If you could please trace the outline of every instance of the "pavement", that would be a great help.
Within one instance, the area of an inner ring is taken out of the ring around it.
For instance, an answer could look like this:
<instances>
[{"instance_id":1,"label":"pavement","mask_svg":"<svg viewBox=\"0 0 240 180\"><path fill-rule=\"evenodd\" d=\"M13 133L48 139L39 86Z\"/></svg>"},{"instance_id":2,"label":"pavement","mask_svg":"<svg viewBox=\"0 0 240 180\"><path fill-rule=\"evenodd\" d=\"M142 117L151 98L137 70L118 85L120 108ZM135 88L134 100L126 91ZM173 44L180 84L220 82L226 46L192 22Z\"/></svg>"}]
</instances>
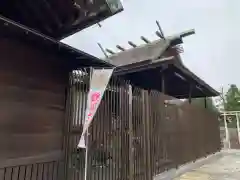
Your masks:
<instances>
[{"instance_id":1,"label":"pavement","mask_svg":"<svg viewBox=\"0 0 240 180\"><path fill-rule=\"evenodd\" d=\"M189 171L182 174L178 177L173 178L173 180L240 180L240 150L231 150L229 151L224 153L216 158L212 158L212 160L208 161L200 166L196 167Z\"/></svg>"}]
</instances>

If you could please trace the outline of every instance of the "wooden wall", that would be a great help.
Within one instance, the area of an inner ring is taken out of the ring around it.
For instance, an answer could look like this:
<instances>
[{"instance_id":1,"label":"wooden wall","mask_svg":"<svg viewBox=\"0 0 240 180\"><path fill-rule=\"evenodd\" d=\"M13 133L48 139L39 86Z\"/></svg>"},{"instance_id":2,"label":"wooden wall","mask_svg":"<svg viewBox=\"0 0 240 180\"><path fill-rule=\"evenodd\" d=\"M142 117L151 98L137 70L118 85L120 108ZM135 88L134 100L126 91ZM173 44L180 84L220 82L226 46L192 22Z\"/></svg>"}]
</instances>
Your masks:
<instances>
[{"instance_id":1,"label":"wooden wall","mask_svg":"<svg viewBox=\"0 0 240 180\"><path fill-rule=\"evenodd\" d=\"M11 159L23 157L29 157L47 154L51 154L62 150L62 135L64 119L65 93L66 86L68 82L68 73L61 60L61 57L46 52L35 47L16 40L3 38L1 36L0 41L0 162L7 159Z\"/></svg>"}]
</instances>

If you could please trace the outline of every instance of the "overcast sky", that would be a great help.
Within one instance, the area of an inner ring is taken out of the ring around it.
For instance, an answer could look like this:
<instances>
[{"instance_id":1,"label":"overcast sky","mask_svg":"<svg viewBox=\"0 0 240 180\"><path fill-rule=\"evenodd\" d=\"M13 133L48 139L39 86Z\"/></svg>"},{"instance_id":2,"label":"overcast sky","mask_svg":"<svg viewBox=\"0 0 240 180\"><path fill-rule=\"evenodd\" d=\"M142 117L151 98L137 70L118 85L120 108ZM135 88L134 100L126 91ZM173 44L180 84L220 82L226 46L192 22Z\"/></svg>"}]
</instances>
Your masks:
<instances>
[{"instance_id":1,"label":"overcast sky","mask_svg":"<svg viewBox=\"0 0 240 180\"><path fill-rule=\"evenodd\" d=\"M240 22L239 24L240 13L239 9L240 5L240 0L203 0L199 1L187 0L170 0L166 1L160 0L123 0L124 11L102 22L102 29L95 25L80 32L62 41L74 47L85 51L98 57L104 57L97 44L98 41L105 47L117 51L115 47L118 44L126 48L130 48L127 42L130 40L138 44L143 44L139 37L143 35L152 41L158 39L154 32L158 29L155 23L157 19L160 23L165 35L172 35L190 29L195 29L196 34L192 36L184 38L184 52L182 56L184 64L192 71L201 78L216 89L219 90L221 86L227 87L229 84L234 83L240 86L240 78L237 74L240 67L240 61L238 53L240 50L240 36L238 35L240 31Z\"/></svg>"}]
</instances>

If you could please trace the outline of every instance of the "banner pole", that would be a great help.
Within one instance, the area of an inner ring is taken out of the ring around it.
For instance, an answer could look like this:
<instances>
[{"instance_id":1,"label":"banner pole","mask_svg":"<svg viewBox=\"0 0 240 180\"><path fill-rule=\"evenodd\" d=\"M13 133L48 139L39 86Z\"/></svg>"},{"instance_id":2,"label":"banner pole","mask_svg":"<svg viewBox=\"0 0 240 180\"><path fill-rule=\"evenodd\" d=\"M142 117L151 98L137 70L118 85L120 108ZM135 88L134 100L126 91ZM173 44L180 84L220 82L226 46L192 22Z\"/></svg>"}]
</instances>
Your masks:
<instances>
[{"instance_id":1,"label":"banner pole","mask_svg":"<svg viewBox=\"0 0 240 180\"><path fill-rule=\"evenodd\" d=\"M87 128L86 132L85 145L86 146L85 153L85 167L84 180L87 180L88 176L88 139L89 133ZM90 80L89 78L89 92L90 90L90 85L92 77L93 72L93 68L91 66L89 69Z\"/></svg>"},{"instance_id":2,"label":"banner pole","mask_svg":"<svg viewBox=\"0 0 240 180\"><path fill-rule=\"evenodd\" d=\"M85 161L85 169L84 180L87 180L88 170L88 138L89 134L88 133L88 129L86 132L85 144L86 144Z\"/></svg>"},{"instance_id":3,"label":"banner pole","mask_svg":"<svg viewBox=\"0 0 240 180\"><path fill-rule=\"evenodd\" d=\"M95 114L101 101L105 91L113 72L114 68L113 69L105 70L104 68L99 70L93 69L91 66L90 70L89 77L89 90L87 98L87 104L85 112L85 117L83 127L83 131L79 141L78 146L80 148L85 148L85 173L84 180L87 180L89 172L88 171L88 153L89 149L88 145L89 141L88 137L90 136L88 129L92 122Z\"/></svg>"}]
</instances>

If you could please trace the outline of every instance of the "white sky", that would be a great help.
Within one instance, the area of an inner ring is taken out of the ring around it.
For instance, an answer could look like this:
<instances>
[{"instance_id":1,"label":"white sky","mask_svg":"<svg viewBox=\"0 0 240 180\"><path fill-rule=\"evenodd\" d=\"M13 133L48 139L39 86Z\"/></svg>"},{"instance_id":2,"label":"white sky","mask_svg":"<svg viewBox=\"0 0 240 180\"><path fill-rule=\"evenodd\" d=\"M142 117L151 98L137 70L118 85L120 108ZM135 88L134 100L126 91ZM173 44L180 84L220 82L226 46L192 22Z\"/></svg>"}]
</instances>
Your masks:
<instances>
[{"instance_id":1,"label":"white sky","mask_svg":"<svg viewBox=\"0 0 240 180\"><path fill-rule=\"evenodd\" d=\"M240 36L237 35L240 31L240 22L239 24L240 13L239 9L240 5L240 0L203 0L199 1L187 0L169 0L165 1L159 0L123 0L124 11L102 22L102 29L95 25L80 32L64 40L64 42L74 47L85 51L98 57L104 57L96 42L99 42L105 47L117 51L115 47L118 44L126 48L130 48L127 42L130 40L138 44L143 44L139 37L143 35L151 40L157 40L155 33L157 29L155 22L157 19L160 23L165 35L172 35L190 29L195 29L196 34L184 39L184 52L182 56L184 64L192 71L201 78L216 89L219 90L221 86L227 87L229 84L234 83L240 86L240 79L237 74L240 63L238 52L240 52Z\"/></svg>"}]
</instances>

